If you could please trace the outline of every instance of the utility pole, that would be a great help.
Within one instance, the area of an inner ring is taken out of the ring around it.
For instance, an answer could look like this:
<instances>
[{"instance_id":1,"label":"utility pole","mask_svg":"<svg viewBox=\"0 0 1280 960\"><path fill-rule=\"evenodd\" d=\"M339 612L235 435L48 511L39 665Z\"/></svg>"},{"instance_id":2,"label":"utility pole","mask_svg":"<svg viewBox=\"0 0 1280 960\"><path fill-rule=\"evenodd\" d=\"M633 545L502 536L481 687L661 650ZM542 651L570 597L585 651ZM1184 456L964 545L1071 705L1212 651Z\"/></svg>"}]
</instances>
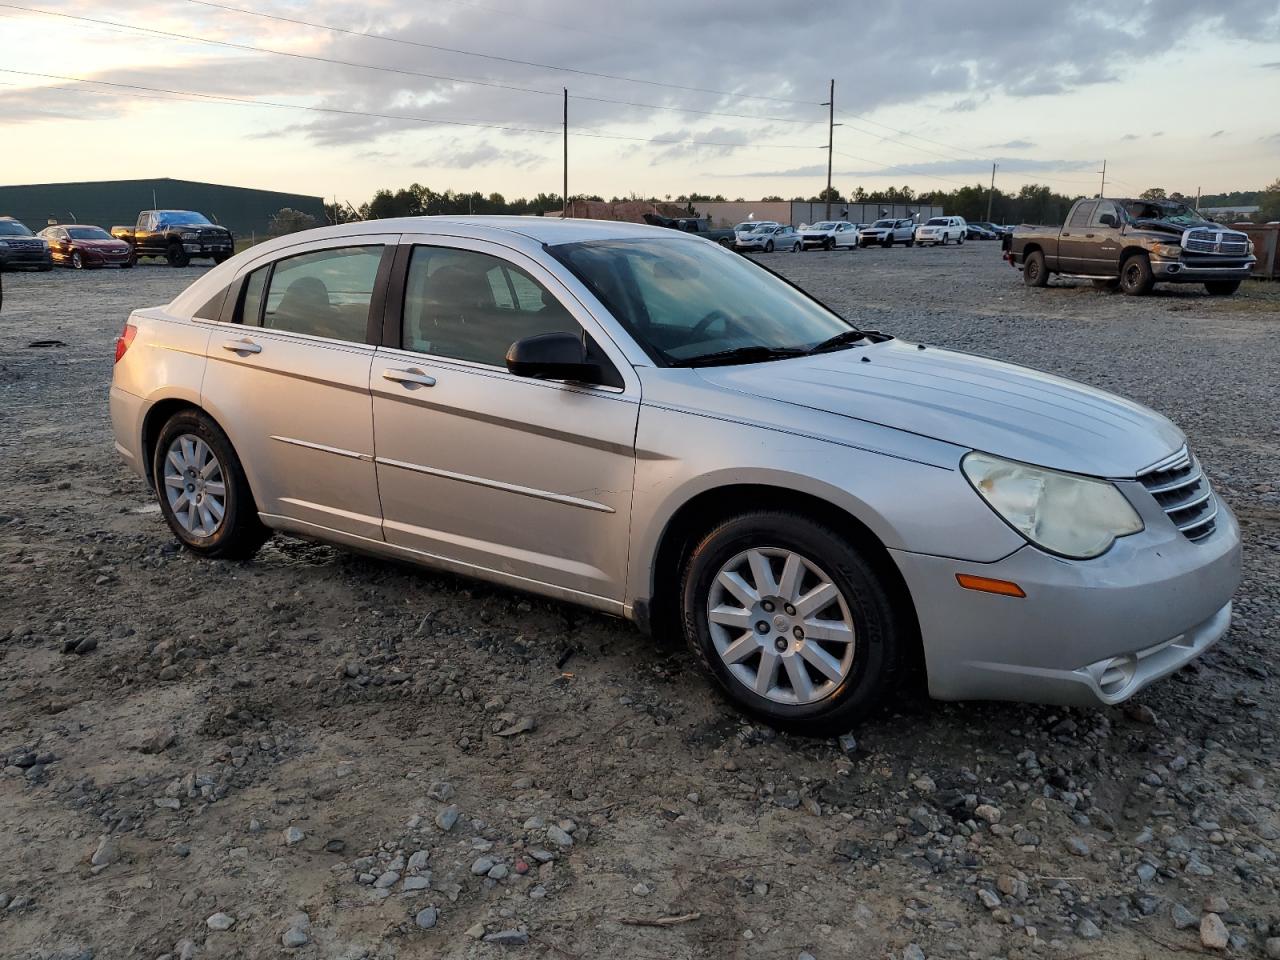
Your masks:
<instances>
[{"instance_id":1,"label":"utility pole","mask_svg":"<svg viewBox=\"0 0 1280 960\"><path fill-rule=\"evenodd\" d=\"M1197 186L1197 192L1196 196L1195 209L1197 212L1199 211L1201 194L1201 188Z\"/></svg>"},{"instance_id":2,"label":"utility pole","mask_svg":"<svg viewBox=\"0 0 1280 960\"><path fill-rule=\"evenodd\" d=\"M1105 188L1106 166L1106 161L1105 157L1102 164L1101 177L1101 183L1099 195L1100 198L1105 197Z\"/></svg>"},{"instance_id":3,"label":"utility pole","mask_svg":"<svg viewBox=\"0 0 1280 960\"><path fill-rule=\"evenodd\" d=\"M989 191L986 217L986 221L990 224L992 215L992 204L994 188L994 181L998 164L993 162L993 168L991 182L991 186Z\"/></svg>"},{"instance_id":4,"label":"utility pole","mask_svg":"<svg viewBox=\"0 0 1280 960\"><path fill-rule=\"evenodd\" d=\"M563 90L563 177L562 218L569 217L568 174L568 95L566 86Z\"/></svg>"},{"instance_id":5,"label":"utility pole","mask_svg":"<svg viewBox=\"0 0 1280 960\"><path fill-rule=\"evenodd\" d=\"M830 80L829 99L827 103L829 107L829 130L826 205L825 219L830 221L831 213L831 198L833 154L834 112L834 77Z\"/></svg>"}]
</instances>

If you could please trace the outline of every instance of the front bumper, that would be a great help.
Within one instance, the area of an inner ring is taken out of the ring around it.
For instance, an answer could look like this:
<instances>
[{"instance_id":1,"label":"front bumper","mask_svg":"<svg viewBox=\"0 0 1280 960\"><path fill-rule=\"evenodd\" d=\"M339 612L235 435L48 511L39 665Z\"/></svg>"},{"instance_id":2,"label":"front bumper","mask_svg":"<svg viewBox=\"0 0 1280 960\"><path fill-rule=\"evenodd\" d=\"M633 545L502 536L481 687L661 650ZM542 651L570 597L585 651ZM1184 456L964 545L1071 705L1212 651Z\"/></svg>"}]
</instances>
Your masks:
<instances>
[{"instance_id":1,"label":"front bumper","mask_svg":"<svg viewBox=\"0 0 1280 960\"><path fill-rule=\"evenodd\" d=\"M0 268L17 267L40 267L52 265L52 256L50 250L24 249L0 249Z\"/></svg>"},{"instance_id":2,"label":"front bumper","mask_svg":"<svg viewBox=\"0 0 1280 960\"><path fill-rule=\"evenodd\" d=\"M1207 258L1168 260L1151 258L1152 273L1159 282L1183 282L1200 283L1208 281L1227 281L1248 279L1256 262L1256 257L1249 256L1244 258L1234 257L1223 257L1221 265Z\"/></svg>"},{"instance_id":3,"label":"front bumper","mask_svg":"<svg viewBox=\"0 0 1280 960\"><path fill-rule=\"evenodd\" d=\"M1067 706L1095 706L1119 703L1200 655L1225 634L1231 622L1231 600L1242 575L1239 528L1229 508L1219 499L1218 526L1210 536L1196 543L1187 540L1165 519L1145 515L1147 530L1121 539L1103 556L1087 561L1062 560L1029 545L990 565L891 550L913 597L921 630L931 696L944 700L983 699L1049 703ZM955 579L959 572L1015 582L1027 593L1023 599L965 590Z\"/></svg>"}]
</instances>

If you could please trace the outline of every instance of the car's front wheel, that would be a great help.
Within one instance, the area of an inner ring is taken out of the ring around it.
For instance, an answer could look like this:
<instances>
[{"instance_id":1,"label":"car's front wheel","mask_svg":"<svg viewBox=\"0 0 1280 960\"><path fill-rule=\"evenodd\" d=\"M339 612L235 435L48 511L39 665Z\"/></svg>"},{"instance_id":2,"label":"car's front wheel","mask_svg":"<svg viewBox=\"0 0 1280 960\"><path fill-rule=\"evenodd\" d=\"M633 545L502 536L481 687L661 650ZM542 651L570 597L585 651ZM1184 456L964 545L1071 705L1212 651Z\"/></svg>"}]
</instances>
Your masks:
<instances>
[{"instance_id":1,"label":"car's front wheel","mask_svg":"<svg viewBox=\"0 0 1280 960\"><path fill-rule=\"evenodd\" d=\"M682 613L686 640L713 678L736 705L768 723L808 735L834 735L845 731L871 710L898 677L904 644L899 615L877 570L864 554L838 532L801 514L759 510L726 520L705 536L688 555L682 577Z\"/></svg>"},{"instance_id":2,"label":"car's front wheel","mask_svg":"<svg viewBox=\"0 0 1280 960\"><path fill-rule=\"evenodd\" d=\"M153 453L152 474L162 513L171 530L186 547L205 556L225 558L246 558L253 555L270 534L257 515L257 509L241 464L228 438L208 416L196 410L185 410L172 416L162 429Z\"/></svg>"},{"instance_id":3,"label":"car's front wheel","mask_svg":"<svg viewBox=\"0 0 1280 960\"><path fill-rule=\"evenodd\" d=\"M1138 296L1144 295L1150 292L1154 285L1154 276L1149 258L1146 253L1136 253L1131 255L1121 264L1119 288L1124 294Z\"/></svg>"},{"instance_id":4,"label":"car's front wheel","mask_svg":"<svg viewBox=\"0 0 1280 960\"><path fill-rule=\"evenodd\" d=\"M179 243L173 243L167 248L166 259L170 266L181 268L187 266L190 261L190 257Z\"/></svg>"},{"instance_id":5,"label":"car's front wheel","mask_svg":"<svg viewBox=\"0 0 1280 960\"><path fill-rule=\"evenodd\" d=\"M70 260L70 265L73 269L80 270L84 268L84 264L83 257L80 251L74 250L71 255Z\"/></svg>"},{"instance_id":6,"label":"car's front wheel","mask_svg":"<svg viewBox=\"0 0 1280 960\"><path fill-rule=\"evenodd\" d=\"M769 253L774 252L775 246L774 242L770 240L766 242L764 248L764 252Z\"/></svg>"}]
</instances>

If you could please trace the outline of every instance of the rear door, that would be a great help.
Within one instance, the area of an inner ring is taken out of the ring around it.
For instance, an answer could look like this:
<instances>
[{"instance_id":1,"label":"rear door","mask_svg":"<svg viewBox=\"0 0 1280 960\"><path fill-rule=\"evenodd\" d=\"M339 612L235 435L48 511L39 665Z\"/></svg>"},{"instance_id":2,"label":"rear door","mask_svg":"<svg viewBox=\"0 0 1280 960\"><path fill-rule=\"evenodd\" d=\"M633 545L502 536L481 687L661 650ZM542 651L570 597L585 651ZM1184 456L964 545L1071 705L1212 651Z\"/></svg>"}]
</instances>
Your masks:
<instances>
[{"instance_id":1,"label":"rear door","mask_svg":"<svg viewBox=\"0 0 1280 960\"><path fill-rule=\"evenodd\" d=\"M403 247L392 282L387 329L372 368L377 473L387 541L514 585L545 583L572 600L622 602L625 581L639 396L639 379L582 305L541 264L506 246L472 239L432 237ZM585 336L599 360L613 371L615 386L596 386L518 377L506 371L504 356L515 339L558 330Z\"/></svg>"},{"instance_id":2,"label":"rear door","mask_svg":"<svg viewBox=\"0 0 1280 960\"><path fill-rule=\"evenodd\" d=\"M368 380L385 299L386 282L398 235L332 239L312 244L246 272L228 297L218 329L210 339L201 401L225 428L243 463L262 514L291 521L299 530L324 529L381 541L382 522L373 457L373 414Z\"/></svg>"},{"instance_id":3,"label":"rear door","mask_svg":"<svg viewBox=\"0 0 1280 960\"><path fill-rule=\"evenodd\" d=\"M1080 248L1081 254L1082 273L1105 276L1119 276L1119 260L1122 242L1119 213L1113 201L1103 199L1097 202L1091 216Z\"/></svg>"},{"instance_id":4,"label":"rear door","mask_svg":"<svg viewBox=\"0 0 1280 960\"><path fill-rule=\"evenodd\" d=\"M1097 205L1096 201L1078 201L1069 214L1067 222L1061 230L1059 244L1059 270L1065 274L1090 273L1092 239L1088 237L1091 219Z\"/></svg>"}]
</instances>

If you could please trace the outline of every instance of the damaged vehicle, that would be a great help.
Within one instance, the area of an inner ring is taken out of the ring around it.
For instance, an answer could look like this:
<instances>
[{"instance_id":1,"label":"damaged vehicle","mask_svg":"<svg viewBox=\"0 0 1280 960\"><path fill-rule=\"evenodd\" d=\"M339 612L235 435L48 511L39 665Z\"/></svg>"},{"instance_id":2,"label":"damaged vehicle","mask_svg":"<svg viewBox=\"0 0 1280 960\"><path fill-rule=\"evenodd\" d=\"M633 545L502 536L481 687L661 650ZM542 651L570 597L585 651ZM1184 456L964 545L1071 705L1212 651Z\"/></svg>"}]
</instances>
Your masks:
<instances>
[{"instance_id":1,"label":"damaged vehicle","mask_svg":"<svg viewBox=\"0 0 1280 960\"><path fill-rule=\"evenodd\" d=\"M1100 288L1117 289L1129 295L1146 295L1158 283L1202 283L1210 295L1232 296L1251 272L1255 263L1254 246L1246 234L1209 221L1188 205L1172 200L1092 198L1077 200L1062 227L1019 227L1003 238L1006 261L1022 271L1025 284L1043 288L1052 275L1091 280Z\"/></svg>"},{"instance_id":2,"label":"damaged vehicle","mask_svg":"<svg viewBox=\"0 0 1280 960\"><path fill-rule=\"evenodd\" d=\"M850 321L764 267L681 231L616 222L518 217L425 217L351 223L288 235L256 245L206 273L170 304L133 311L117 343L109 406L117 451L151 486L176 540L204 558L246 558L276 531L494 582L626 618L659 635L682 636L710 677L738 707L772 724L815 735L843 732L889 695L909 664L921 664L931 695L944 699L1005 699L1079 706L1116 704L1203 654L1227 632L1241 569L1240 529L1177 427L1158 413L1116 395L1012 364L901 340Z\"/></svg>"}]
</instances>

